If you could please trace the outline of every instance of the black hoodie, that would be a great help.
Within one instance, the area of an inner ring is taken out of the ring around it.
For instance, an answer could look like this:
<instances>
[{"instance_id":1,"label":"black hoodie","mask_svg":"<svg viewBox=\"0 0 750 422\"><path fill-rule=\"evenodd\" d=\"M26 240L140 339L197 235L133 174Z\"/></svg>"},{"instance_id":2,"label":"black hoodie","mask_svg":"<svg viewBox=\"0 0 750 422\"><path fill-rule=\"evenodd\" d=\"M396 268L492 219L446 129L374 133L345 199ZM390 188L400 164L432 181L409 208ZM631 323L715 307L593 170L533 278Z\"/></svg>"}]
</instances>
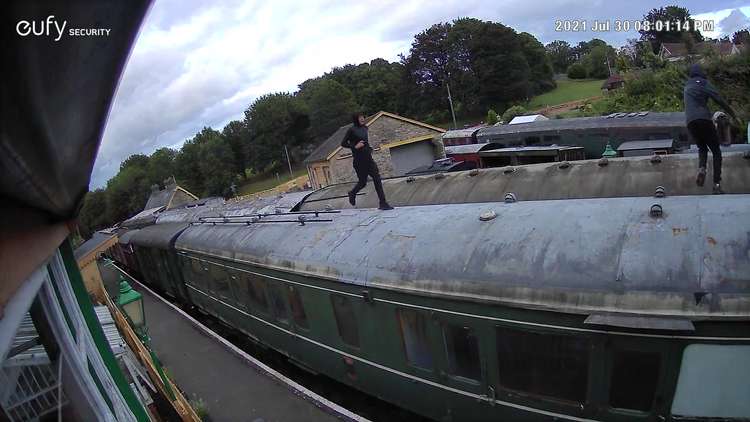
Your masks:
<instances>
[{"instance_id":1,"label":"black hoodie","mask_svg":"<svg viewBox=\"0 0 750 422\"><path fill-rule=\"evenodd\" d=\"M706 76L699 64L693 64L690 68L688 81L686 83L683 91L685 107L686 123L701 119L712 121L712 114L707 105L709 97L717 103L732 116L736 116L732 109L719 94L714 87L710 85L706 78Z\"/></svg>"},{"instance_id":2,"label":"black hoodie","mask_svg":"<svg viewBox=\"0 0 750 422\"><path fill-rule=\"evenodd\" d=\"M368 137L368 127L365 125L359 125L358 121L355 121L351 127L347 131L341 143L341 147L349 148L352 152L353 159L355 163L364 160L371 159L371 155L372 149L369 144ZM365 145L359 149L355 148L355 146L359 141L363 141Z\"/></svg>"}]
</instances>

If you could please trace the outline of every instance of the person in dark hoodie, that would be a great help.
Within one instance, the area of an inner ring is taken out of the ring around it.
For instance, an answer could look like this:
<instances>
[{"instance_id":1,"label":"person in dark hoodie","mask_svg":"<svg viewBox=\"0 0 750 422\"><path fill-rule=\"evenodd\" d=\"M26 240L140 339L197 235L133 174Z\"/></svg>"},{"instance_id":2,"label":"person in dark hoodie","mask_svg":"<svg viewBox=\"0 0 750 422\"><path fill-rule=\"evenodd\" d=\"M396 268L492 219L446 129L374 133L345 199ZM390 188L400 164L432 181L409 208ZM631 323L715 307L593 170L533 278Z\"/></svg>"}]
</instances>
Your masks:
<instances>
[{"instance_id":1,"label":"person in dark hoodie","mask_svg":"<svg viewBox=\"0 0 750 422\"><path fill-rule=\"evenodd\" d=\"M354 169L359 181L348 194L349 201L352 206L356 205L356 193L366 186L368 176L372 178L379 200L379 209L384 210L389 210L393 209L386 200L382 185L378 167L372 157L372 149L369 143L368 136L368 128L365 123L365 119L362 113L355 113L352 117L352 121L353 125L347 131L340 146L351 149Z\"/></svg>"},{"instance_id":2,"label":"person in dark hoodie","mask_svg":"<svg viewBox=\"0 0 750 422\"><path fill-rule=\"evenodd\" d=\"M695 142L699 150L699 168L696 180L697 186L703 186L705 182L708 148L712 151L713 163L713 194L719 194L723 193L720 185L721 175L722 157L716 130L712 119L712 115L707 106L708 100L712 99L737 121L737 116L731 107L709 83L704 72L699 64L693 64L689 70L689 77L685 85L683 93L684 97L686 121L689 134Z\"/></svg>"}]
</instances>

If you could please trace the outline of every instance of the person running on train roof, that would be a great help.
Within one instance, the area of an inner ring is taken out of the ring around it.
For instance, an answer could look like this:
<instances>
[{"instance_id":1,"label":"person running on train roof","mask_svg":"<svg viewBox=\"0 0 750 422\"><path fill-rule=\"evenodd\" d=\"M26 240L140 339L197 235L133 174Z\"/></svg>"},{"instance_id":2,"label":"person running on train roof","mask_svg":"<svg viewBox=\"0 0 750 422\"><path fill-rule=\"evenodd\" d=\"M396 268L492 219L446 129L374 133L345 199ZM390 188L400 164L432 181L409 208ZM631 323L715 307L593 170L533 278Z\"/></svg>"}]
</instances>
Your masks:
<instances>
[{"instance_id":1,"label":"person running on train roof","mask_svg":"<svg viewBox=\"0 0 750 422\"><path fill-rule=\"evenodd\" d=\"M372 157L372 149L369 143L368 136L368 128L365 123L365 116L359 112L352 115L352 121L353 125L347 131L341 143L342 147L351 149L353 160L353 167L358 179L357 183L352 190L348 192L349 201L352 206L356 205L356 193L366 186L368 176L372 178L379 200L379 209L384 210L389 210L394 209L387 202L383 188L381 179L377 165Z\"/></svg>"},{"instance_id":2,"label":"person running on train roof","mask_svg":"<svg viewBox=\"0 0 750 422\"><path fill-rule=\"evenodd\" d=\"M705 73L699 64L693 64L689 70L689 77L685 85L683 93L684 97L686 121L689 134L695 142L699 150L699 169L696 179L697 186L703 186L705 182L708 150L710 148L713 159L713 194L723 193L720 185L721 177L722 156L715 126L712 120L712 115L707 106L709 98L714 100L737 121L736 113L720 95L716 89L707 81Z\"/></svg>"}]
</instances>

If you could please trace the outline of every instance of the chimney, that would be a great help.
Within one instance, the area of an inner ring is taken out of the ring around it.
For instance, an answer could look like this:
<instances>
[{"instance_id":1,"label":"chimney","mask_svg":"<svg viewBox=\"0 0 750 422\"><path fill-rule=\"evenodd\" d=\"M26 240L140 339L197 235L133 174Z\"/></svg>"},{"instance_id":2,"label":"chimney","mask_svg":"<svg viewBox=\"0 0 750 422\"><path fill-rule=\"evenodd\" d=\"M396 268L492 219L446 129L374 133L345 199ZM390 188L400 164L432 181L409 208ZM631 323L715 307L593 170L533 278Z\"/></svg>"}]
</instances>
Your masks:
<instances>
[{"instance_id":1,"label":"chimney","mask_svg":"<svg viewBox=\"0 0 750 422\"><path fill-rule=\"evenodd\" d=\"M151 186L151 193L154 193L159 192L160 189L158 184L154 184L152 185Z\"/></svg>"}]
</instances>

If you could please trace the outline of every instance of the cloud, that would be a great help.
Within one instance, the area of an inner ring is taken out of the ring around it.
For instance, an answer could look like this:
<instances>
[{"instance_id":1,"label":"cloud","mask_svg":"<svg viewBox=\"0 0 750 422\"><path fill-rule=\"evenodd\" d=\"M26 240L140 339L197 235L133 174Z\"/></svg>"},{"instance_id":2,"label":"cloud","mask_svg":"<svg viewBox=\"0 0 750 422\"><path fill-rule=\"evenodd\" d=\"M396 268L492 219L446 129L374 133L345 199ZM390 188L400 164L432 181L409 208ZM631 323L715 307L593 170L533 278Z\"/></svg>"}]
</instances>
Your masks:
<instances>
[{"instance_id":1,"label":"cloud","mask_svg":"<svg viewBox=\"0 0 750 422\"><path fill-rule=\"evenodd\" d=\"M735 32L744 29L750 28L750 18L746 15L739 9L734 9L727 17L719 21L719 26L723 35L727 35L731 36Z\"/></svg>"},{"instance_id":2,"label":"cloud","mask_svg":"<svg viewBox=\"0 0 750 422\"><path fill-rule=\"evenodd\" d=\"M497 21L521 31L530 32L545 44L559 38L573 43L598 37L618 46L638 33L555 33L554 22L558 19L638 19L653 6L652 1L606 2L602 0L546 0L521 1L443 0L438 2L409 0L387 0L376 2L350 2L323 0L266 2L262 1L232 0L217 4L196 0L157 0L149 12L121 80L110 114L92 177L92 188L101 187L118 171L120 162L133 153L151 153L158 148L166 146L177 148L204 126L220 128L231 120L242 118L244 110L259 96L270 92L295 91L299 83L328 71L335 66L361 63L380 57L393 61L408 51L414 35L435 23L465 17ZM695 14L739 7L736 0L714 1L709 10L705 1L692 0L683 3Z\"/></svg>"}]
</instances>

